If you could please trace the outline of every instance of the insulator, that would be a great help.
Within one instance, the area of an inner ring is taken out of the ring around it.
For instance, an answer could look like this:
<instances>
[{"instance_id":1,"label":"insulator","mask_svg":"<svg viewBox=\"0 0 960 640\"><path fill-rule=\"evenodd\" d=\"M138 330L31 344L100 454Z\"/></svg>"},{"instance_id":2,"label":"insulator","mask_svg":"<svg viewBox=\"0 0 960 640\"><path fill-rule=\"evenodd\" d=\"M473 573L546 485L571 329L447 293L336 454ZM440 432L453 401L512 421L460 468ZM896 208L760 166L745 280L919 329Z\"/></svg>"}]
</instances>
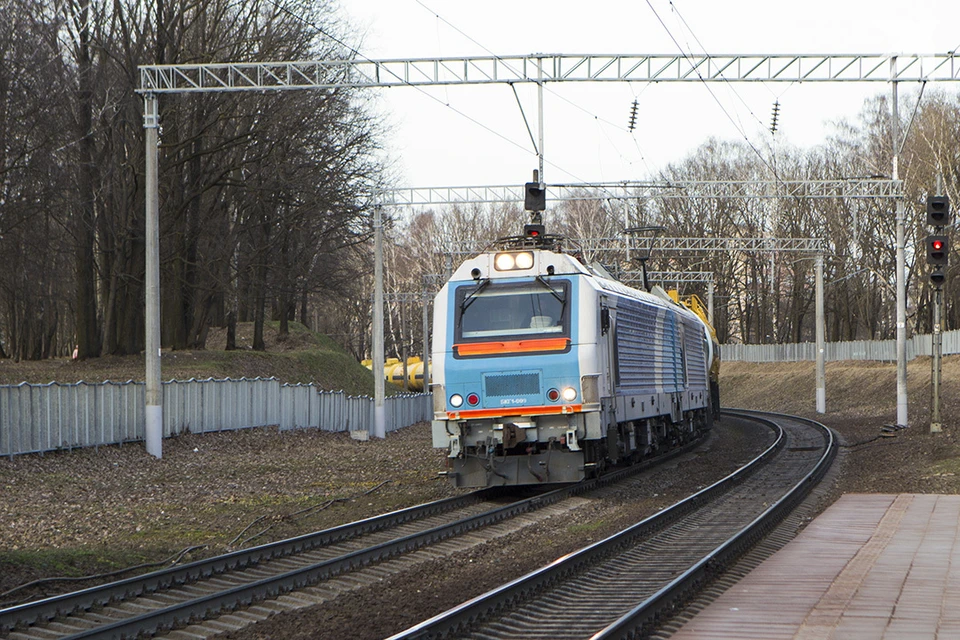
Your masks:
<instances>
[{"instance_id":1,"label":"insulator","mask_svg":"<svg viewBox=\"0 0 960 640\"><path fill-rule=\"evenodd\" d=\"M635 99L632 104L631 109L629 120L628 128L631 133L635 130L636 122L638 107L638 101Z\"/></svg>"},{"instance_id":2,"label":"insulator","mask_svg":"<svg viewBox=\"0 0 960 640\"><path fill-rule=\"evenodd\" d=\"M776 133L778 125L778 119L780 107L778 99L776 100L773 106L772 113L772 119L770 129L771 133L774 134Z\"/></svg>"}]
</instances>

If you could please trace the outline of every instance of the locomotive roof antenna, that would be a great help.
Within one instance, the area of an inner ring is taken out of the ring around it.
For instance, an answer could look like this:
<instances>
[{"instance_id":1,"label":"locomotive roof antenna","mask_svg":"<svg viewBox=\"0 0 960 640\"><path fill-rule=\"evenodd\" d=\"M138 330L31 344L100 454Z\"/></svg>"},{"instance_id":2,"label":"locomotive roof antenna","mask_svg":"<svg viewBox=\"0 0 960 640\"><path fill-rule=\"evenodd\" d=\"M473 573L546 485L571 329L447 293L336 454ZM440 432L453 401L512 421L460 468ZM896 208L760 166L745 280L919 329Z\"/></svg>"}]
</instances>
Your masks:
<instances>
[{"instance_id":1,"label":"locomotive roof antenna","mask_svg":"<svg viewBox=\"0 0 960 640\"><path fill-rule=\"evenodd\" d=\"M642 255L638 258L641 268L643 286L645 291L651 292L651 288L648 277L647 266L647 262L652 254L652 250L658 234L666 229L661 226L645 226L643 227L636 227L624 229L623 233L629 235L652 234L647 236L650 241L648 246L646 256Z\"/></svg>"}]
</instances>

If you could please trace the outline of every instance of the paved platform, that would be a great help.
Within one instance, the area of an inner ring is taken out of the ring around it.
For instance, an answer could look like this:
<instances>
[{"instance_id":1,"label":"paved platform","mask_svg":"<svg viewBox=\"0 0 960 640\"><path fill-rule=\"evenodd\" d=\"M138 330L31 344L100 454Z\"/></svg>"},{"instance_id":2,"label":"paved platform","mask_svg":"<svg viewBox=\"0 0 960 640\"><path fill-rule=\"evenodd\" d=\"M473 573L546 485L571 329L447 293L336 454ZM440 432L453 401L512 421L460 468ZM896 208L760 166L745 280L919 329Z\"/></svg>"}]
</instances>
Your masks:
<instances>
[{"instance_id":1,"label":"paved platform","mask_svg":"<svg viewBox=\"0 0 960 640\"><path fill-rule=\"evenodd\" d=\"M846 494L839 499L786 546L741 580L672 636L674 640L747 640L751 639L868 640L960 639L960 495L872 494Z\"/></svg>"}]
</instances>

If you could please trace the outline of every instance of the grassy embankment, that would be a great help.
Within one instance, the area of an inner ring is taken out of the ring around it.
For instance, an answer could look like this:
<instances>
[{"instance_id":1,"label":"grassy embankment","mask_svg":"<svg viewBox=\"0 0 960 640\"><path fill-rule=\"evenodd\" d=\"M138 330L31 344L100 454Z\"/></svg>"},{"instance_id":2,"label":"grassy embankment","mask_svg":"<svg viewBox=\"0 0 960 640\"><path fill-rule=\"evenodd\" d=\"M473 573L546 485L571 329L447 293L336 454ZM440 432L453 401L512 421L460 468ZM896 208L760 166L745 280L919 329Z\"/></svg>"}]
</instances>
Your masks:
<instances>
[{"instance_id":1,"label":"grassy embankment","mask_svg":"<svg viewBox=\"0 0 960 640\"><path fill-rule=\"evenodd\" d=\"M212 329L205 350L180 351L164 350L161 357L162 380L179 379L275 377L289 383L313 383L325 390L342 390L351 395L373 395L373 378L369 371L327 336L310 331L298 323L291 323L289 335L281 341L278 336L278 323L273 322L264 329L267 351L254 351L249 347L252 343L252 323L238 325L237 350L224 351L226 338L224 329ZM42 383L52 382L71 383L83 380L89 382L143 380L145 375L143 354L122 357L110 356L79 361L56 359L34 362L16 362L0 359L0 384L17 384L21 382Z\"/></svg>"}]
</instances>

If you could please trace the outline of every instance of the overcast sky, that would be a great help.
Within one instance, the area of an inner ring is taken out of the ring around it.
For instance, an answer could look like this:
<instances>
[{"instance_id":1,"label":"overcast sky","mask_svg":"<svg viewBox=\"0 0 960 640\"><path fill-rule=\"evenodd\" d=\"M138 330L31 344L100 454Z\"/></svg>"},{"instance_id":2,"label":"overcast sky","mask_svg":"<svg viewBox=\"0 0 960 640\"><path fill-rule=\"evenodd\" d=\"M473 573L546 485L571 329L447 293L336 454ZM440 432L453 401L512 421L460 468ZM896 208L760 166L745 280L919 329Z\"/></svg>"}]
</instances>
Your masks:
<instances>
[{"instance_id":1,"label":"overcast sky","mask_svg":"<svg viewBox=\"0 0 960 640\"><path fill-rule=\"evenodd\" d=\"M688 54L850 53L942 53L960 48L960 0L807 0L803 2L720 0L598 0L529 2L525 0L342 0L341 9L362 37L361 54L371 59L477 55L568 54L680 54L677 43ZM701 83L555 83L546 85L544 104L546 178L547 183L632 180L654 177L666 165L683 159L710 137L743 141L746 136L755 147L767 150L774 140L767 129L774 100L781 102L776 143L807 147L823 142L839 118L855 119L866 97L890 92L889 85L874 83L815 84L771 83L711 84L709 89ZM404 186L450 186L516 184L530 180L538 162L516 98L508 85L380 89L377 97L389 131L388 144ZM537 101L535 85L516 86L532 131L537 132ZM626 128L633 99L638 101L637 127L632 135ZM918 85L901 84L901 96L915 95ZM943 83L938 87L952 93L960 89L960 83Z\"/></svg>"}]
</instances>

